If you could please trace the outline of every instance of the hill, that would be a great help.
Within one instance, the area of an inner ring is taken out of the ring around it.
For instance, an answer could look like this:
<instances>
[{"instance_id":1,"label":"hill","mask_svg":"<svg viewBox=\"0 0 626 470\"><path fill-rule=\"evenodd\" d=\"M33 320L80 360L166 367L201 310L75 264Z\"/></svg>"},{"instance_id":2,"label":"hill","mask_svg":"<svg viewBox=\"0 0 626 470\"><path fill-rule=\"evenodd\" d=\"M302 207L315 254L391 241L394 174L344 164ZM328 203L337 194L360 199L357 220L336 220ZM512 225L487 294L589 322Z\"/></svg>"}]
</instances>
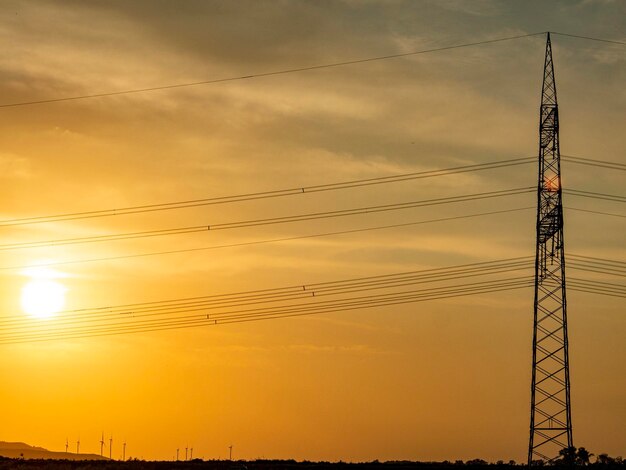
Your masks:
<instances>
[{"instance_id":1,"label":"hill","mask_svg":"<svg viewBox=\"0 0 626 470\"><path fill-rule=\"evenodd\" d=\"M32 459L76 460L108 460L107 458L94 454L81 454L50 451L44 448L30 445L20 442L8 442L0 441L0 457Z\"/></svg>"}]
</instances>

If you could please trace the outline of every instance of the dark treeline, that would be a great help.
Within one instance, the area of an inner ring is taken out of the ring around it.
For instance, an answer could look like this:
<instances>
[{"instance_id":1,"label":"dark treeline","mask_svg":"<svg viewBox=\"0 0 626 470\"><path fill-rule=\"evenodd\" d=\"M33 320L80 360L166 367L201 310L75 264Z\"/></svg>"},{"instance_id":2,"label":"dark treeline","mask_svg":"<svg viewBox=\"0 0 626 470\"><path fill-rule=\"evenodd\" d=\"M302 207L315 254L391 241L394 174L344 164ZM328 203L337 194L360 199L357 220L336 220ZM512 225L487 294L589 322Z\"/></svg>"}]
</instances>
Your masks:
<instances>
[{"instance_id":1,"label":"dark treeline","mask_svg":"<svg viewBox=\"0 0 626 470\"><path fill-rule=\"evenodd\" d=\"M145 461L141 460L113 461L31 460L0 458L0 470L10 469L29 470L47 469L60 470L162 470L170 469L181 470L411 470L477 468L501 469L508 468L519 468L526 465L517 464L513 461L489 463L481 459L475 459L466 461L422 462L401 461L352 463L340 462L317 462L286 460L223 461L219 460L204 461L200 459L174 462L170 461ZM574 463L575 467L618 468L626 468L626 462L619 457L614 459L603 454L592 463ZM545 466L551 468L571 468L570 463L561 462Z\"/></svg>"}]
</instances>

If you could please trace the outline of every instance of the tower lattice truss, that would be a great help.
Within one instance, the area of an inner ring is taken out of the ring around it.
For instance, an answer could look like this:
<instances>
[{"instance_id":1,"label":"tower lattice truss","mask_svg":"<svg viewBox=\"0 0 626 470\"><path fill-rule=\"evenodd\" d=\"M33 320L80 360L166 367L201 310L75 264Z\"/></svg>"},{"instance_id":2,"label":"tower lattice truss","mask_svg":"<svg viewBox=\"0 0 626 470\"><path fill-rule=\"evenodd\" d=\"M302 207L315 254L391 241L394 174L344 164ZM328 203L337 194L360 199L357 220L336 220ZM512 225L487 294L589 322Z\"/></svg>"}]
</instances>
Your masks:
<instances>
[{"instance_id":1,"label":"tower lattice truss","mask_svg":"<svg viewBox=\"0 0 626 470\"><path fill-rule=\"evenodd\" d=\"M528 459L530 465L538 460L549 461L559 457L559 452L564 448L573 446L571 420L565 270L562 197L560 164L558 107L550 38L548 33L545 60L540 116L538 193L536 247L534 318L530 437Z\"/></svg>"}]
</instances>

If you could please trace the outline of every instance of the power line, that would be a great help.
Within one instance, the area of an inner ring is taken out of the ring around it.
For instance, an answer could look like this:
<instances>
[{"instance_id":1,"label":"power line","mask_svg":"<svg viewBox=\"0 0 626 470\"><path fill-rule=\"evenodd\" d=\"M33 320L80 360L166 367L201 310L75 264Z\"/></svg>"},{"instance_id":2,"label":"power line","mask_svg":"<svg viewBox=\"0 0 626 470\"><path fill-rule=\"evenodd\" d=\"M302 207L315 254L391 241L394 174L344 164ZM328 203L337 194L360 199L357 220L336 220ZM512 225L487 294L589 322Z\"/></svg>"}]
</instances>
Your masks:
<instances>
[{"instance_id":1,"label":"power line","mask_svg":"<svg viewBox=\"0 0 626 470\"><path fill-rule=\"evenodd\" d=\"M582 157L570 156L561 155L561 159L568 162L578 164L591 166L595 167L611 169L615 170L626 171L626 165L618 162L599 160Z\"/></svg>"},{"instance_id":2,"label":"power line","mask_svg":"<svg viewBox=\"0 0 626 470\"><path fill-rule=\"evenodd\" d=\"M580 289L586 289L593 293L604 294L614 296L626 296L626 285L588 279L570 278L567 282L567 288L574 287ZM545 281L545 279L543 285L552 288L558 288L559 284L555 282Z\"/></svg>"},{"instance_id":3,"label":"power line","mask_svg":"<svg viewBox=\"0 0 626 470\"><path fill-rule=\"evenodd\" d=\"M487 281L431 287L424 289L417 289L369 294L378 287L340 291L326 295L367 294L337 299L317 300L325 295L295 297L291 296L281 299L271 299L264 301L235 304L222 307L206 306L179 308L163 308L160 312L135 315L130 318L122 318L125 316L73 319L63 320L45 325L29 323L4 327L0 333L0 341L25 335L82 333L96 331L125 331L132 329L168 325L174 325L191 320L198 323L217 323L236 318L294 313L303 311L335 309L341 307L359 305L373 302L384 303L390 299L395 300L399 298L421 298L444 294L481 291L487 289L506 287L528 281L529 275L514 278L494 279ZM382 289L406 287L412 284L407 282L387 286ZM524 268L530 271L531 267L528 262Z\"/></svg>"},{"instance_id":4,"label":"power line","mask_svg":"<svg viewBox=\"0 0 626 470\"><path fill-rule=\"evenodd\" d=\"M546 33L544 32L538 32L529 34L507 37L429 49L353 60L274 71L270 72L260 73L215 79L144 88L132 89L110 92L72 96L59 98L0 104L0 108L14 107L68 101L105 97L163 90L236 81L288 74L307 71L351 65L418 55L462 48L506 41L534 36Z\"/></svg>"},{"instance_id":5,"label":"power line","mask_svg":"<svg viewBox=\"0 0 626 470\"><path fill-rule=\"evenodd\" d=\"M67 265L111 261L126 259L204 251L250 246L308 239L334 236L348 234L382 230L449 221L530 210L536 208L532 206L456 216L394 224L320 233L315 234L250 241L185 249L170 250L114 256L32 264L0 267L0 270L20 270L24 269ZM626 217L625 215L568 207L564 209L617 217Z\"/></svg>"},{"instance_id":6,"label":"power line","mask_svg":"<svg viewBox=\"0 0 626 470\"><path fill-rule=\"evenodd\" d=\"M580 291L585 292L610 296L615 297L626 298L626 285L604 283L600 283L588 280L568 280L568 288L573 288Z\"/></svg>"},{"instance_id":7,"label":"power line","mask_svg":"<svg viewBox=\"0 0 626 470\"><path fill-rule=\"evenodd\" d=\"M519 257L509 259L409 272L271 289L133 304L123 306L72 311L67 313L79 316L61 319L55 324L50 323L24 326L25 320L4 321L0 333L0 344L46 341L168 330L285 318L378 307L491 293L532 287L532 276L501 278L501 273L532 268L532 257ZM599 295L626 298L626 285L571 277L568 283L572 290ZM447 282L454 281L454 283L422 289L387 291L417 284ZM496 279L458 284L459 279L496 275ZM588 260L596 259L605 264L600 258L579 256ZM347 294L351 296L332 299Z\"/></svg>"},{"instance_id":8,"label":"power line","mask_svg":"<svg viewBox=\"0 0 626 470\"><path fill-rule=\"evenodd\" d=\"M341 182L259 192L217 197L136 206L59 214L10 219L0 221L0 226L11 226L82 219L103 217L160 211L212 205L233 203L271 198L354 188L374 185L391 183L463 173L510 167L534 162L534 157L523 157L506 160L439 169Z\"/></svg>"},{"instance_id":9,"label":"power line","mask_svg":"<svg viewBox=\"0 0 626 470\"><path fill-rule=\"evenodd\" d=\"M609 268L601 266L584 264L569 261L567 269L582 270L580 271L590 272L612 276L626 277L626 270L624 269Z\"/></svg>"},{"instance_id":10,"label":"power line","mask_svg":"<svg viewBox=\"0 0 626 470\"><path fill-rule=\"evenodd\" d=\"M86 211L1 220L0 226L11 226L113 216L195 207L209 205L233 203L270 198L304 194L399 182L462 173L510 167L534 162L535 157L522 157L513 159L432 170L341 182L259 192L199 199L171 202ZM580 157L566 157L584 160L584 164L596 166L601 164L622 165L618 167L606 167L613 169L626 169L626 165Z\"/></svg>"},{"instance_id":11,"label":"power line","mask_svg":"<svg viewBox=\"0 0 626 470\"><path fill-rule=\"evenodd\" d=\"M364 281L407 275L434 275L438 276L444 273L481 269L503 264L507 265L517 263L524 260L533 260L530 256L517 257L477 262L433 268L395 273L339 280L305 284L296 284L284 287L216 294L197 297L192 297L137 303L126 304L96 308L81 309L64 311L59 313L92 312L101 310L122 309L134 308L139 306L160 304L167 303L176 303L182 301L194 301L200 299L217 299L246 297L286 291L297 291L306 290L310 291L315 288Z\"/></svg>"},{"instance_id":12,"label":"power line","mask_svg":"<svg viewBox=\"0 0 626 470\"><path fill-rule=\"evenodd\" d=\"M505 190L495 191L400 203L323 212L312 213L218 224L210 224L116 234L32 242L24 242L0 245L0 251L76 244L113 241L131 239L212 231L245 228L323 219L384 212L430 206L518 195L532 192L536 188L526 187ZM626 202L626 196L616 195L568 189L563 192L575 196L619 202ZM593 212L580 209L573 209L585 212ZM605 215L619 215L607 213L601 213Z\"/></svg>"},{"instance_id":13,"label":"power line","mask_svg":"<svg viewBox=\"0 0 626 470\"><path fill-rule=\"evenodd\" d=\"M578 266L583 266L592 265L597 268L611 270L618 272L622 272L626 273L626 264L623 263L619 264L612 264L600 261L593 261L587 258L569 257L568 261L568 265L571 265L573 263Z\"/></svg>"},{"instance_id":14,"label":"power line","mask_svg":"<svg viewBox=\"0 0 626 470\"><path fill-rule=\"evenodd\" d=\"M0 322L0 343L94 336L172 329L297 316L447 298L520 288L532 285L532 276L502 278L502 274L522 270L533 270L532 256L521 257L405 272L267 289L164 300L61 312L54 323L36 324L23 317L6 318ZM599 280L570 277L568 285L583 292L619 297L626 295L626 285ZM626 269L626 262L574 254L570 254L575 264ZM442 284L423 289L399 290L407 287L428 284ZM492 277L488 280L468 282L473 277ZM545 279L545 286L550 285L550 279Z\"/></svg>"},{"instance_id":15,"label":"power line","mask_svg":"<svg viewBox=\"0 0 626 470\"><path fill-rule=\"evenodd\" d=\"M73 260L16 266L0 267L0 270L14 270L75 264L116 260L134 258L201 251L257 245L324 237L389 229L434 223L508 213L516 212L533 209L533 206L463 215L433 219L370 227L305 235L235 243L194 248L173 250L114 256L95 258Z\"/></svg>"},{"instance_id":16,"label":"power line","mask_svg":"<svg viewBox=\"0 0 626 470\"><path fill-rule=\"evenodd\" d=\"M615 291L616 292L621 292L626 294L626 285L603 281L597 281L599 280L576 278L572 277L567 281L576 283L580 285L586 285Z\"/></svg>"},{"instance_id":17,"label":"power line","mask_svg":"<svg viewBox=\"0 0 626 470\"><path fill-rule=\"evenodd\" d=\"M152 87L124 90L109 92L30 101L0 104L0 108L15 107L96 98L139 93L220 83L234 81L238 81L293 73L358 64L437 52L518 39L540 35L547 32L539 32L523 35L513 36L430 49L352 60L283 70L207 80ZM625 45L626 43L618 41L556 32L551 32L552 34L608 43Z\"/></svg>"},{"instance_id":18,"label":"power line","mask_svg":"<svg viewBox=\"0 0 626 470\"><path fill-rule=\"evenodd\" d=\"M153 301L95 308L79 309L59 312L62 321L86 320L91 321L96 319L132 315L133 319L143 316L148 312L159 315L183 308L209 307L213 308L230 307L295 299L306 297L319 297L323 295L353 292L366 288L370 289L395 287L408 284L438 282L505 272L532 267L532 258L528 256L499 260L389 274L307 284L268 289ZM0 331L4 325L33 323L19 315L19 317L0 319Z\"/></svg>"},{"instance_id":19,"label":"power line","mask_svg":"<svg viewBox=\"0 0 626 470\"><path fill-rule=\"evenodd\" d=\"M602 42L622 45L626 45L626 42L598 38L586 36L576 35L550 31L551 34L563 36L588 40Z\"/></svg>"},{"instance_id":20,"label":"power line","mask_svg":"<svg viewBox=\"0 0 626 470\"><path fill-rule=\"evenodd\" d=\"M211 205L234 203L272 198L346 189L414 180L455 174L503 168L533 163L536 157L520 157L505 160L431 170L340 182L251 193L160 203L105 209L9 219L0 221L0 226L12 226L104 217L189 208ZM626 165L615 162L604 161L581 157L568 156L563 158L574 163L611 169L626 170Z\"/></svg>"},{"instance_id":21,"label":"power line","mask_svg":"<svg viewBox=\"0 0 626 470\"><path fill-rule=\"evenodd\" d=\"M156 325L150 327L136 328L125 330L103 330L61 335L43 334L38 336L11 338L4 340L0 340L0 344L28 343L64 339L77 339L102 336L107 336L134 333L140 333L211 326L266 320L270 320L346 311L411 303L426 301L438 300L512 290L530 287L530 282L506 286L498 286L470 291L449 292L435 296L417 298L407 298L389 299L385 302L346 306L337 306L330 308L288 313L272 314L263 314L233 317L213 321L203 320L192 320L175 323Z\"/></svg>"},{"instance_id":22,"label":"power line","mask_svg":"<svg viewBox=\"0 0 626 470\"><path fill-rule=\"evenodd\" d=\"M570 210L581 212L597 214L598 215L602 215L609 216L613 217L626 218L626 215L624 214L611 213L607 212L591 210L578 208L567 206L565 206L565 209Z\"/></svg>"},{"instance_id":23,"label":"power line","mask_svg":"<svg viewBox=\"0 0 626 470\"><path fill-rule=\"evenodd\" d=\"M611 297L626 298L626 295L611 293L600 291L600 290L583 287L570 287L568 284L568 289L574 291L599 295L602 295Z\"/></svg>"},{"instance_id":24,"label":"power line","mask_svg":"<svg viewBox=\"0 0 626 470\"><path fill-rule=\"evenodd\" d=\"M605 274L611 276L626 277L626 265L618 266L611 266L588 260L582 262L575 258L568 261L567 269L574 269L591 272Z\"/></svg>"},{"instance_id":25,"label":"power line","mask_svg":"<svg viewBox=\"0 0 626 470\"><path fill-rule=\"evenodd\" d=\"M609 259L596 257L592 257L587 255L582 255L569 253L567 258L575 258L583 260L590 260L598 264L602 264L610 266L615 266L626 267L626 261L622 261L613 259Z\"/></svg>"},{"instance_id":26,"label":"power line","mask_svg":"<svg viewBox=\"0 0 626 470\"><path fill-rule=\"evenodd\" d=\"M590 198L596 199L605 200L616 202L626 202L626 196L610 194L594 192L572 189L563 189L562 191L567 194L575 196Z\"/></svg>"},{"instance_id":27,"label":"power line","mask_svg":"<svg viewBox=\"0 0 626 470\"><path fill-rule=\"evenodd\" d=\"M263 226L304 221L324 219L368 214L447 204L511 196L529 193L536 189L531 187L518 188L439 198L424 200L348 209L295 215L217 224L210 224L116 234L31 242L24 242L0 245L0 251L87 243L112 241L130 239L213 231Z\"/></svg>"},{"instance_id":28,"label":"power line","mask_svg":"<svg viewBox=\"0 0 626 470\"><path fill-rule=\"evenodd\" d=\"M282 298L286 294L299 296L303 294L308 296L320 291L331 289L338 287L344 288L367 284L371 285L406 279L427 281L455 278L459 275L472 276L478 272L483 273L497 269L516 267L526 262L530 267L531 256L504 259L413 271L316 283L292 285L284 287L199 296L119 305L94 308L78 309L59 312L61 316L69 315L73 318L87 317L91 319L103 314L136 314L140 312L157 308L187 305L223 305L225 302L229 304L253 300L264 300ZM28 321L21 316L0 320L0 325L19 323Z\"/></svg>"},{"instance_id":29,"label":"power line","mask_svg":"<svg viewBox=\"0 0 626 470\"><path fill-rule=\"evenodd\" d=\"M231 308L207 315L203 313L191 315L179 315L190 311L176 311L174 317L145 319L126 321L117 321L94 325L79 324L71 327L54 330L52 325L48 324L46 328L19 328L0 335L0 343L28 341L46 339L56 339L80 336L91 336L109 333L118 334L149 331L157 329L170 329L187 326L202 326L253 320L282 318L288 316L298 316L366 308L467 295L473 295L482 293L531 286L531 276L520 277L442 286L424 289L390 292L353 296L345 298L328 300L318 300L314 295L293 303L273 305L274 301L258 306L247 306ZM372 289L361 290L366 293ZM526 268L531 269L530 262Z\"/></svg>"},{"instance_id":30,"label":"power line","mask_svg":"<svg viewBox=\"0 0 626 470\"><path fill-rule=\"evenodd\" d=\"M52 330L49 325L45 328L16 329L0 335L0 344L46 341L62 339L71 339L168 330L276 319L388 306L505 291L532 287L532 278L528 276L434 287L432 288L359 296L321 302L313 304L303 302L247 308L242 308L210 314L180 315L189 312L178 310L174 318L159 318L135 321L130 323L105 323L93 326L80 325L60 330ZM626 286L617 284L572 278L570 283L572 290L600 295L622 298L626 297ZM527 269L532 268L528 260Z\"/></svg>"}]
</instances>

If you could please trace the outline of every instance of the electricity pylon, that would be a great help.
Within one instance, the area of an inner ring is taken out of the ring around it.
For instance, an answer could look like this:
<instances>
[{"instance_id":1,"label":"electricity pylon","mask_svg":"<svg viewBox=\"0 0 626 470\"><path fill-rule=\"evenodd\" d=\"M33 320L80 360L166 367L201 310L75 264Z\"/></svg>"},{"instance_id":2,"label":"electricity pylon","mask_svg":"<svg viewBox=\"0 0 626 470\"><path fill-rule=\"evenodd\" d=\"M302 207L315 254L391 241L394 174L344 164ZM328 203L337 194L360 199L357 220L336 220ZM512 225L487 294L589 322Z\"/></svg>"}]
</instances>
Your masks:
<instances>
[{"instance_id":1,"label":"electricity pylon","mask_svg":"<svg viewBox=\"0 0 626 470\"><path fill-rule=\"evenodd\" d=\"M565 272L562 193L560 163L558 107L550 38L549 32L547 38L540 115L539 138L538 204L537 211L533 347L531 399L530 434L528 457L529 466L536 460L551 461L558 457L560 449L573 447L571 418Z\"/></svg>"}]
</instances>

